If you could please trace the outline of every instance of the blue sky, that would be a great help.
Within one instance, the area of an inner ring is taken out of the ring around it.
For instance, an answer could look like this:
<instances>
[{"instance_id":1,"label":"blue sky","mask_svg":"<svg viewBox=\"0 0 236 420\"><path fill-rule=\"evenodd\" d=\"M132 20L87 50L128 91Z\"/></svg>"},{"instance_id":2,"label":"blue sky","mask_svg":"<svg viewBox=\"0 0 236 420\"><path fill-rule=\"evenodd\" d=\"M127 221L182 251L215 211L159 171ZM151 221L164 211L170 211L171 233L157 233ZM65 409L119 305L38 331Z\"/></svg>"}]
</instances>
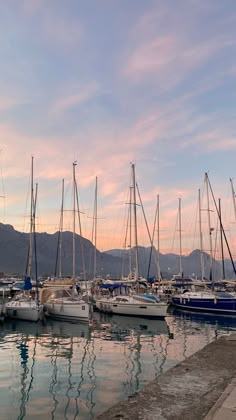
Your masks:
<instances>
[{"instance_id":1,"label":"blue sky","mask_svg":"<svg viewBox=\"0 0 236 420\"><path fill-rule=\"evenodd\" d=\"M81 205L84 210L83 221L84 236L90 237L94 190L95 176L98 176L99 237L98 246L101 250L121 246L123 242L124 218L130 174L130 162L136 163L136 173L145 209L151 229L155 213L156 195L160 193L162 251L172 251L178 203L178 197L182 197L182 208L184 251L188 252L198 242L194 238L194 219L198 188L202 188L204 173L208 172L217 197L221 197L225 221L233 241L234 220L229 178L235 176L236 120L236 5L234 1L206 0L153 1L125 0L62 1L58 0L10 0L1 4L0 27L0 137L2 181L5 197L1 202L1 215L4 222L14 225L17 230L27 230L26 215L26 200L28 188L31 156L35 158L35 179L39 184L38 217L38 230L52 232L58 229L61 192L61 179L65 178L68 208L72 200L69 194L72 172L72 161L77 160L77 178L80 191ZM139 241L148 244L143 234ZM68 216L65 228L71 228Z\"/></svg>"}]
</instances>

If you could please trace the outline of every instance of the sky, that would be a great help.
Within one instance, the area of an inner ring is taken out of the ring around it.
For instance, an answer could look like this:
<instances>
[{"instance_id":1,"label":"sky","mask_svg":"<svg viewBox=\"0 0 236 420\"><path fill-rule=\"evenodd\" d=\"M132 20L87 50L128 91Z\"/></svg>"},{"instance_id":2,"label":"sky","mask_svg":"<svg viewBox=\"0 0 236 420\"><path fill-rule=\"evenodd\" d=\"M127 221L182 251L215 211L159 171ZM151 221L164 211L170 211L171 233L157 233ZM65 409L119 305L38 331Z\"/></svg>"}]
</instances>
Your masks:
<instances>
[{"instance_id":1,"label":"sky","mask_svg":"<svg viewBox=\"0 0 236 420\"><path fill-rule=\"evenodd\" d=\"M130 164L134 162L137 181L148 225L152 233L158 194L160 198L160 251L164 253L178 250L177 230L178 204L181 197L182 242L183 254L199 247L197 205L198 189L203 190L205 172L207 172L216 197L221 199L223 220L233 249L236 245L235 237L235 219L229 179L236 176L235 154L236 145L236 5L234 0L125 0L50 0L1 0L0 29L0 161L1 171L0 200L1 222L10 224L20 231L29 230L29 184L31 157L34 156L34 179L38 184L37 230L52 233L58 230L61 204L61 182L65 178L65 230L72 229L72 163L76 161L76 178L78 184L83 236L91 239L95 184L95 177L98 177L98 209L97 246L101 251L124 246L124 241L130 180ZM142 220L138 241L140 245L149 245ZM142 216L141 206L138 206L138 221ZM215 236L218 229L214 220ZM203 248L208 251L207 241Z\"/></svg>"}]
</instances>

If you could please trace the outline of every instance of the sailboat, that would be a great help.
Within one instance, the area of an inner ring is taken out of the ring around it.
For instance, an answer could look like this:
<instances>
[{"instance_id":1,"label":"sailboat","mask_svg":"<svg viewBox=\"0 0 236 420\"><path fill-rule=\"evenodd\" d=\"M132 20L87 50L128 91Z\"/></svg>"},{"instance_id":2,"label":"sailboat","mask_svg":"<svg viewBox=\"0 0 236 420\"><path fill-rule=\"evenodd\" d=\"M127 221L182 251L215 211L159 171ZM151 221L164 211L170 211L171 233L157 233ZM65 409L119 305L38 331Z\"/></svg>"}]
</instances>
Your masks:
<instances>
[{"instance_id":1,"label":"sailboat","mask_svg":"<svg viewBox=\"0 0 236 420\"><path fill-rule=\"evenodd\" d=\"M37 268L36 244L35 223L36 208L37 192L37 183L36 186L36 192L34 198L33 175L33 158L32 156L31 165L31 200L30 223L30 232L29 251L27 273L25 277L24 284L24 290L22 294L18 295L12 300L5 304L5 312L8 317L18 319L30 321L37 321L43 318L43 305L39 301L38 289ZM33 255L34 250L36 290L34 298L30 292L32 288L31 278Z\"/></svg>"},{"instance_id":2,"label":"sailboat","mask_svg":"<svg viewBox=\"0 0 236 420\"><path fill-rule=\"evenodd\" d=\"M100 287L109 287L113 295L101 297L96 299L96 308L103 312L108 312L121 315L141 316L148 317L165 317L167 313L168 304L159 300L158 298L153 295L145 295L131 294L129 287L125 286L122 283L118 284L103 285ZM132 192L132 197L130 192L130 206L131 204L131 197L133 201L134 228L135 248L135 261L134 280L137 282L139 278L138 249L137 217L136 210L136 192L135 169L135 165L132 163L131 168L132 184L130 188ZM116 294L119 290L120 294Z\"/></svg>"},{"instance_id":3,"label":"sailboat","mask_svg":"<svg viewBox=\"0 0 236 420\"><path fill-rule=\"evenodd\" d=\"M192 278L186 277L184 275L182 261L182 220L181 211L182 213L181 206L181 198L179 198L178 212L179 240L179 273L173 276L171 280L174 287L180 287L182 288L192 284Z\"/></svg>"},{"instance_id":4,"label":"sailboat","mask_svg":"<svg viewBox=\"0 0 236 420\"><path fill-rule=\"evenodd\" d=\"M69 285L62 282L56 282L49 287L45 287L41 292L41 299L44 304L47 316L55 318L62 320L79 320L88 321L90 312L90 305L82 299L81 295L76 291L75 270L75 204L77 198L77 206L78 202L77 187L75 173L76 162L73 162L73 203L74 201L73 210L73 273L72 280Z\"/></svg>"},{"instance_id":5,"label":"sailboat","mask_svg":"<svg viewBox=\"0 0 236 420\"><path fill-rule=\"evenodd\" d=\"M209 312L227 314L231 314L236 315L236 294L226 291L220 291L214 290L214 284L212 280L212 233L213 229L211 226L210 216L209 199L209 187L212 195L218 217L219 218L220 228L226 242L235 274L236 274L236 271L225 233L223 227L221 219L221 209L217 207L209 179L208 174L205 174L205 177L207 196L208 224L209 235L210 239L210 280L212 284L212 290L196 291L187 291L178 295L174 295L171 302L175 307L184 309L189 310L205 312Z\"/></svg>"}]
</instances>

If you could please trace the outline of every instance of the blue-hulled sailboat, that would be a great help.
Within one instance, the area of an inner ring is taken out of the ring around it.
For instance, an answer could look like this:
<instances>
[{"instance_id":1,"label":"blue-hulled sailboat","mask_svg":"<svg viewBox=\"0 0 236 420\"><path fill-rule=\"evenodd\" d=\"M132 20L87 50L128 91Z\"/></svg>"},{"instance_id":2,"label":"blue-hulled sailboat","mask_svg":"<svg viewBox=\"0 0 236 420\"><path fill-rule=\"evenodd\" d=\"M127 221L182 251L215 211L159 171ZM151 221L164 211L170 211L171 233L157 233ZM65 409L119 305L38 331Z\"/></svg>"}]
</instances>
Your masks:
<instances>
[{"instance_id":1,"label":"blue-hulled sailboat","mask_svg":"<svg viewBox=\"0 0 236 420\"><path fill-rule=\"evenodd\" d=\"M172 296L171 302L175 307L187 310L206 312L219 313L225 314L236 315L236 292L220 291L215 290L215 286L212 280L212 265L210 269L211 290L197 291L186 291L180 294ZM234 272L236 275L236 271L234 263L224 230L222 225L221 216L220 203L218 208L216 204L209 179L207 174L205 174L205 179L208 192L208 187L210 187L211 192L220 224L221 234L224 238L228 249ZM209 197L208 199L208 218L210 237L210 252L212 249L211 234L212 230L210 222L209 209ZM223 254L223 246L222 249L222 262L224 261ZM211 264L212 262L212 251L211 253ZM223 277L224 275L224 265L223 267ZM221 244L222 246L222 239ZM235 286L236 288L236 281Z\"/></svg>"}]
</instances>

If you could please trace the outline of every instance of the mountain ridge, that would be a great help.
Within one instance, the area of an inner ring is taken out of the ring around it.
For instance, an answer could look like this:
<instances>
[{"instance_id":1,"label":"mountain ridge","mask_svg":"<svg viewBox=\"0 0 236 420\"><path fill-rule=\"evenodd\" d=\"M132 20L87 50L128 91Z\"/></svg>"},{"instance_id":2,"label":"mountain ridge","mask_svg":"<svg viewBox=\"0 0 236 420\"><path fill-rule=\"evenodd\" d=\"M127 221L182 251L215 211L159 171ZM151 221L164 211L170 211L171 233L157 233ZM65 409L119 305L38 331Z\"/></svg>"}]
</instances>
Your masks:
<instances>
[{"instance_id":1,"label":"mountain ridge","mask_svg":"<svg viewBox=\"0 0 236 420\"><path fill-rule=\"evenodd\" d=\"M4 273L15 273L19 275L24 275L26 271L27 259L29 244L29 233L20 232L14 229L12 225L0 223L0 271ZM130 250L112 249L103 252L96 250L97 269L95 274L103 277L118 278L129 273L130 257ZM42 232L36 234L37 264L38 274L41 276L53 276L56 272L56 259L58 239L59 232L52 233ZM86 273L86 278L93 278L94 274L94 269L93 265L95 249L91 241L76 234L75 236L76 258L76 276L83 276L83 270L81 246L84 250ZM65 230L62 234L62 259L61 263L63 276L72 276L72 232ZM188 256L182 256L182 264L184 275L200 278L201 273L200 266L200 250L192 250ZM162 274L164 278L170 278L179 272L179 255L170 253L168 254L160 254L160 266ZM139 274L147 278L151 247L138 247L139 261ZM149 275L151 276L156 275L157 270L155 260L157 256L157 251L153 247ZM221 262L214 259L214 272L213 278L217 279L221 278ZM226 259L225 264L226 278L235 278L230 260ZM206 270L206 277L209 277L209 268L210 258L207 253L203 253ZM131 249L132 258L134 262L134 249ZM35 260L33 263L33 272L35 268Z\"/></svg>"}]
</instances>

